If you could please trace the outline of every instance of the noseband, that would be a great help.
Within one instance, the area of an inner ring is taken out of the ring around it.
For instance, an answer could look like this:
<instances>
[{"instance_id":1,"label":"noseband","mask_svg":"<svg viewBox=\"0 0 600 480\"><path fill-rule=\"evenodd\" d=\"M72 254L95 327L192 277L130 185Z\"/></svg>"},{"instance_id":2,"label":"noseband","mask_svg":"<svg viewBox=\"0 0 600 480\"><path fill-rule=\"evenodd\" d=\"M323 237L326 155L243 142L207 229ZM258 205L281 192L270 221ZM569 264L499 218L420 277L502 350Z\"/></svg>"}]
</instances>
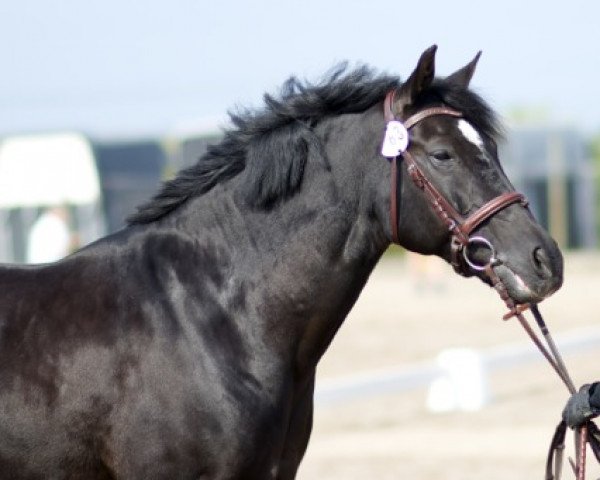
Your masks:
<instances>
[{"instance_id":1,"label":"noseband","mask_svg":"<svg viewBox=\"0 0 600 480\"><path fill-rule=\"evenodd\" d=\"M384 103L384 116L389 129L391 125L400 129L400 144L390 156L388 150L382 153L390 159L392 168L391 179L390 204L390 217L393 242L399 244L398 223L398 157L402 157L407 165L407 170L414 184L425 193L435 213L445 225L450 233L451 239L451 263L456 272L466 276L469 267L476 270L484 270L487 265L478 265L469 259L468 249L470 245L478 244L488 247L492 252L492 260L495 260L493 247L488 240L478 236L471 236L472 232L485 221L500 211L517 202L524 206L528 203L524 195L518 192L506 192L490 200L465 219L434 186L419 167L413 156L408 149L409 132L411 128L421 121L429 117L439 115L447 115L458 118L462 117L462 113L446 107L432 107L419 111L401 123L395 116L392 109L395 94L395 90L391 90L386 96ZM393 138L392 143L397 145L399 139ZM388 139L386 135L383 148ZM461 261L461 252L465 262Z\"/></svg>"}]
</instances>

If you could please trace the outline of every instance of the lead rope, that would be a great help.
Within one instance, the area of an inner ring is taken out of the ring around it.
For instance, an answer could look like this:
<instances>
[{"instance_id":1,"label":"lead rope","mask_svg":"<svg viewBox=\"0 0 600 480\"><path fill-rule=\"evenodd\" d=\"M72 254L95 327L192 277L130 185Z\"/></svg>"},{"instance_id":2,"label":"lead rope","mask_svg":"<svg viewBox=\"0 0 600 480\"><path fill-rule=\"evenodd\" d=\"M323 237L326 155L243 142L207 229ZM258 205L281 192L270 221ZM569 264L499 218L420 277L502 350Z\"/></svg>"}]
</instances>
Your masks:
<instances>
[{"instance_id":1,"label":"lead rope","mask_svg":"<svg viewBox=\"0 0 600 480\"><path fill-rule=\"evenodd\" d=\"M516 305L503 283L493 269L493 261L486 265L484 271L489 278L494 288L509 309L508 313L503 316L503 320L507 320L515 316L533 342L565 385L570 393L574 395L577 391L563 360L536 304ZM564 440L566 432L566 425L563 420L559 425L553 438L548 457L546 472L546 480L560 480L563 460L564 446ZM588 441L588 426L584 425L576 430L575 435L576 463L569 459L577 480L585 480L586 449ZM537 334L533 331L523 313L526 309L530 309L546 342L544 346Z\"/></svg>"}]
</instances>

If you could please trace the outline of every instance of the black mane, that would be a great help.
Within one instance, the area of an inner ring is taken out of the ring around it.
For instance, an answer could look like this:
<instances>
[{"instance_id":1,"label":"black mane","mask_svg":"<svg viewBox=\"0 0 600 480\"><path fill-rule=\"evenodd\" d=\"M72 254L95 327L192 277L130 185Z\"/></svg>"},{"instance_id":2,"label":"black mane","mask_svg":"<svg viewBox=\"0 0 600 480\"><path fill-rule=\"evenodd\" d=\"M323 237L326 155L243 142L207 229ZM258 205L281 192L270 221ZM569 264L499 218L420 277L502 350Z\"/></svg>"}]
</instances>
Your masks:
<instances>
[{"instance_id":1,"label":"black mane","mask_svg":"<svg viewBox=\"0 0 600 480\"><path fill-rule=\"evenodd\" d=\"M208 147L207 153L192 167L182 170L174 179L167 181L157 195L127 219L129 224L143 224L152 222L166 215L191 198L204 194L217 184L232 178L245 170L244 194L249 204L258 207L266 207L293 194L300 186L309 150L321 151L321 146L313 131L313 127L324 118L341 114L362 112L381 101L390 89L399 87L401 81L396 77L378 74L364 65L349 72L343 63L334 69L321 83L313 84L292 77L285 82L278 97L268 94L264 96L265 107L259 111L244 110L229 114L234 127L224 132L222 142ZM458 110L485 135L496 137L500 130L494 113L479 96L472 92L437 79L423 97L424 102L442 102Z\"/></svg>"},{"instance_id":2,"label":"black mane","mask_svg":"<svg viewBox=\"0 0 600 480\"><path fill-rule=\"evenodd\" d=\"M330 116L364 111L383 99L387 91L399 85L398 77L378 75L370 68L363 66L348 72L345 65L339 65L321 83L313 84L292 77L285 82L278 97L264 94L265 107L259 111L244 110L230 114L234 128L226 131L220 143L210 146L206 154L193 166L183 170L172 180L165 182L160 192L127 220L131 224L142 224L152 222L167 214L189 199L207 192L218 183L229 179L248 169L245 188L249 202L257 206L268 206L276 200L293 194L300 184L308 150L317 143L311 129L322 119Z\"/></svg>"}]
</instances>

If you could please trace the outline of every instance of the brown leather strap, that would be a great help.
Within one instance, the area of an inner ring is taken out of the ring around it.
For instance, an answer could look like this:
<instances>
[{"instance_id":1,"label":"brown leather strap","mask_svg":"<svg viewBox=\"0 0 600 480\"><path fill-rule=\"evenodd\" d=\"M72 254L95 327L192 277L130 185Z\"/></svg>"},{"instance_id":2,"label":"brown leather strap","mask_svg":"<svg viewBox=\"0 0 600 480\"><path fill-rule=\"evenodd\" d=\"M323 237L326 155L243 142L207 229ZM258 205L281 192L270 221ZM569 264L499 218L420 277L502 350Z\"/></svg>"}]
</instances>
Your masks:
<instances>
[{"instance_id":1,"label":"brown leather strap","mask_svg":"<svg viewBox=\"0 0 600 480\"><path fill-rule=\"evenodd\" d=\"M450 108L444 107L433 107L420 111L411 116L405 121L403 122L406 129L410 129L416 124L428 117L436 115L449 115L455 117L463 117L462 113Z\"/></svg>"},{"instance_id":2,"label":"brown leather strap","mask_svg":"<svg viewBox=\"0 0 600 480\"><path fill-rule=\"evenodd\" d=\"M525 207L528 203L525 196L517 191L506 192L492 199L479 208L466 219L455 209L424 175L417 165L413 157L409 152L405 152L404 156L413 182L427 194L433 207L434 211L442 221L446 224L448 228L457 238L459 244L465 245L468 241L470 234L483 222L505 208L518 202Z\"/></svg>"},{"instance_id":3,"label":"brown leather strap","mask_svg":"<svg viewBox=\"0 0 600 480\"><path fill-rule=\"evenodd\" d=\"M391 177L390 206L390 219L392 234L392 242L399 244L398 214L398 199L397 195L398 175L398 161L396 156L390 161L392 162L391 169Z\"/></svg>"},{"instance_id":4,"label":"brown leather strap","mask_svg":"<svg viewBox=\"0 0 600 480\"><path fill-rule=\"evenodd\" d=\"M560 477L562 469L562 463L565 445L565 440L567 427L564 421L561 421L558 425L552 438L547 457L546 465L545 480L555 480Z\"/></svg>"},{"instance_id":5,"label":"brown leather strap","mask_svg":"<svg viewBox=\"0 0 600 480\"><path fill-rule=\"evenodd\" d=\"M387 123L391 121L396 120L396 117L393 111L393 104L396 91L395 89L389 91L386 95L384 102L384 118Z\"/></svg>"},{"instance_id":6,"label":"brown leather strap","mask_svg":"<svg viewBox=\"0 0 600 480\"><path fill-rule=\"evenodd\" d=\"M429 199L435 213L445 224L449 230L462 237L462 232L458 230L454 232L459 225L463 222L463 218L426 177L420 169L411 153L407 151L403 155L404 160L406 161L409 174L415 185L425 192ZM468 239L466 236L463 240L465 243Z\"/></svg>"},{"instance_id":7,"label":"brown leather strap","mask_svg":"<svg viewBox=\"0 0 600 480\"><path fill-rule=\"evenodd\" d=\"M411 116L403 122L404 125L407 130L413 127L413 126L429 116L442 115L448 115L456 117L461 117L463 116L461 112L442 106L437 107L431 107L420 111ZM384 117L387 122L392 121L397 119L395 113L394 115L393 107L396 91L391 89L386 95L384 102Z\"/></svg>"},{"instance_id":8,"label":"brown leather strap","mask_svg":"<svg viewBox=\"0 0 600 480\"><path fill-rule=\"evenodd\" d=\"M478 209L460 224L460 229L464 235L469 236L481 223L505 208L518 202L525 207L528 203L524 195L515 191L504 193L486 203Z\"/></svg>"}]
</instances>

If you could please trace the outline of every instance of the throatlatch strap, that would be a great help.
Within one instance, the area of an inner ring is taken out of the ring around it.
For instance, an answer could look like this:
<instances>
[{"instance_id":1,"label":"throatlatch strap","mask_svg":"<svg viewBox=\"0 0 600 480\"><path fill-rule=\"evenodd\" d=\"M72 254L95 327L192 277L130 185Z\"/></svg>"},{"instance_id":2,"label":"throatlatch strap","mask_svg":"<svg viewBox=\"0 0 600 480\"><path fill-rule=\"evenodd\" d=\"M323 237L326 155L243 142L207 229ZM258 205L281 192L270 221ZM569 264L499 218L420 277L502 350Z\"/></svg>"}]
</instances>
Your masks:
<instances>
[{"instance_id":1,"label":"throatlatch strap","mask_svg":"<svg viewBox=\"0 0 600 480\"><path fill-rule=\"evenodd\" d=\"M394 157L391 161L391 175L390 198L390 219L392 240L395 244L399 244L398 219L398 199L397 195L398 179L398 158Z\"/></svg>"}]
</instances>

